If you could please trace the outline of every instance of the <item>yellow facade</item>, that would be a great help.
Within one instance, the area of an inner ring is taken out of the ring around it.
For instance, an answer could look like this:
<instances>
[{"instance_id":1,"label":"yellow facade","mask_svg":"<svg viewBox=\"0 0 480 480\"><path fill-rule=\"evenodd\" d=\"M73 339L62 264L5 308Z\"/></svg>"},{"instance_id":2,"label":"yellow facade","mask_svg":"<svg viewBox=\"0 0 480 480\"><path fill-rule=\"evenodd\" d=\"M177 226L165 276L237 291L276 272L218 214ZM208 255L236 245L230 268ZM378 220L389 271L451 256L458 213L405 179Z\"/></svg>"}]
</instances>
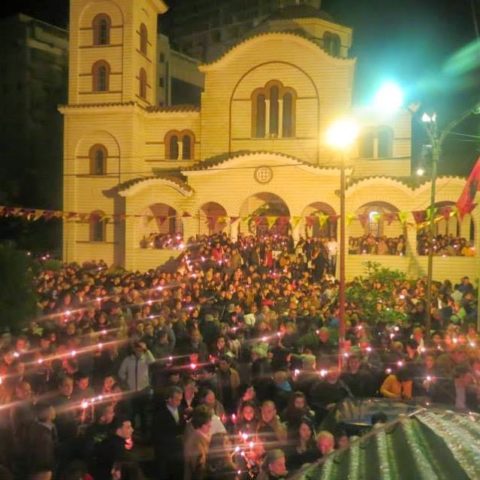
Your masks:
<instances>
[{"instance_id":1,"label":"yellow facade","mask_svg":"<svg viewBox=\"0 0 480 480\"><path fill-rule=\"evenodd\" d=\"M331 216L339 213L339 156L325 145L325 131L334 120L347 114L358 116L372 144L359 143L351 152L347 168L349 183L346 193L346 212L371 212L371 205L391 211L411 211L425 209L429 203L429 184L413 190L400 180L410 175L411 125L410 113L403 111L386 118L351 106L356 61L348 56L352 35L351 29L319 18L299 21L293 34L284 20L274 23L275 31L259 33L238 44L215 62L199 66L206 79L200 107L156 107L156 17L167 9L160 0L71 0L69 104L60 108L65 118L64 141L64 210L87 214L83 222L64 220L63 258L67 261L101 260L135 270L145 270L161 263L179 252L141 248L142 239L152 232L183 233L184 238L211 231L208 216L222 218L222 229L234 236L249 230L246 218L265 204L289 218L293 233L298 237L306 232L305 216L321 212ZM407 234L409 244L406 256L373 258L416 275L424 273L427 259L416 256L414 223L410 213L406 232L399 222L381 226L385 235ZM453 268L475 277L480 268L477 258L443 258L436 261L434 275L438 278L451 277ZM456 202L465 182L461 178L439 179L437 202ZM330 55L311 38L330 29L341 38L342 47L337 56ZM350 277L363 273L361 264L372 257L348 255L346 268ZM99 17L108 28L108 44L96 45L96 27ZM347 235L360 236L366 228L354 219L347 226ZM459 227L468 237L472 219L467 217ZM109 77L107 82L94 66L106 64ZM149 42L142 47L141 24ZM478 208L473 222L478 224ZM143 69L146 81L140 78ZM477 252L480 246L476 235Z\"/></svg>"}]
</instances>

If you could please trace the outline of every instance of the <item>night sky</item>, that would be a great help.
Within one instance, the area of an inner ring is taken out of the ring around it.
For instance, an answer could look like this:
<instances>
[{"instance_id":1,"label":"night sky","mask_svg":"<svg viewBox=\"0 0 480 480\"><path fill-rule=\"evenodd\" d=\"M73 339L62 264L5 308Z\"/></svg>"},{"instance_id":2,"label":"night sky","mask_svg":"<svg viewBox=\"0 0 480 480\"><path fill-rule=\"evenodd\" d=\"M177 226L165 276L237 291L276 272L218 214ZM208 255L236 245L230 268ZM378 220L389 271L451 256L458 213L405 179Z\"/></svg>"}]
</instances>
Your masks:
<instances>
[{"instance_id":1,"label":"night sky","mask_svg":"<svg viewBox=\"0 0 480 480\"><path fill-rule=\"evenodd\" d=\"M409 99L422 101L425 107L434 107L445 120L473 104L480 98L477 78L480 61L480 49L466 52L466 47L477 39L472 4L476 7L477 18L480 23L480 0L323 0L323 8L340 23L351 26L354 30L354 49L352 54L358 58L355 103L367 102L384 79L395 80L403 86ZM68 0L3 0L0 10L2 16L20 11L63 27L67 27ZM166 0L172 10L178 4L189 0Z\"/></svg>"}]
</instances>

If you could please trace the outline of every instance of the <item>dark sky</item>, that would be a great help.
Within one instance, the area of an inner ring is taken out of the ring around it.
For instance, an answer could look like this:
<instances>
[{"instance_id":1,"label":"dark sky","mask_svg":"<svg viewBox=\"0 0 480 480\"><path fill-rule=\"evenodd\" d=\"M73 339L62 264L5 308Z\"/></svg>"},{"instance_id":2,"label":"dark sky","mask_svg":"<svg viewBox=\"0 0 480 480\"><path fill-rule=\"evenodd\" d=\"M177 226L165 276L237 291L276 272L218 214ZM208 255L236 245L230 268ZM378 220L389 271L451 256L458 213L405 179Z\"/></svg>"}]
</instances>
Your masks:
<instances>
[{"instance_id":1,"label":"dark sky","mask_svg":"<svg viewBox=\"0 0 480 480\"><path fill-rule=\"evenodd\" d=\"M410 99L421 100L426 107L434 106L442 118L451 118L480 99L479 77L480 49L468 51L467 46L476 40L475 16L480 20L480 0L323 0L323 8L340 23L351 26L354 30L354 46L353 55L358 57L355 98L356 103L367 101L384 79L395 80L402 85ZM0 8L0 15L4 16L19 11L23 12L63 27L67 26L69 0L2 0ZM177 4L190 0L166 0L173 10ZM472 11L472 4L476 9L476 16ZM477 129L476 122L471 128Z\"/></svg>"},{"instance_id":2,"label":"dark sky","mask_svg":"<svg viewBox=\"0 0 480 480\"><path fill-rule=\"evenodd\" d=\"M358 57L357 80L357 100L364 100L384 78L394 79L402 83L412 97L432 98L436 101L450 95L468 98L473 92L472 79L470 75L445 74L444 69L445 63L457 51L475 39L475 30L472 12L472 2L477 4L478 15L480 19L480 0L323 0L323 8L331 14L338 22L354 27L354 55ZM19 11L23 12L60 26L67 26L69 0L2 0L0 8L0 14L4 16ZM166 0L172 10L179 2L188 2L188 0Z\"/></svg>"}]
</instances>

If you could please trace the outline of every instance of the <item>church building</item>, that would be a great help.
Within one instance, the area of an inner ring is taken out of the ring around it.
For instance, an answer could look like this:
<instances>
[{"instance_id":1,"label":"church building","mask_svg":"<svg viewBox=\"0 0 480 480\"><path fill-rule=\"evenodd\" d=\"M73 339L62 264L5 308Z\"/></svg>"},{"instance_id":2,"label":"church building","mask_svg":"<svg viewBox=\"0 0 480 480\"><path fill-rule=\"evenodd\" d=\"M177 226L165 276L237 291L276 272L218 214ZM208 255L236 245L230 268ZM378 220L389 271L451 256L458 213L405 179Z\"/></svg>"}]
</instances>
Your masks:
<instances>
[{"instance_id":1,"label":"church building","mask_svg":"<svg viewBox=\"0 0 480 480\"><path fill-rule=\"evenodd\" d=\"M153 248L148 239L155 235L169 235L185 242L199 234L225 232L233 237L268 231L291 232L296 239L310 235L336 237L339 225L341 168L346 169L346 240L367 235L404 238L405 252L398 255L375 255L347 250L347 277L363 274L365 261L376 261L414 276L426 274L427 257L417 254L418 213L429 207L430 183L411 187L411 113L405 109L389 114L369 108L356 108L352 104L356 60L351 55L353 29L335 22L327 13L310 5L292 5L275 12L219 57L198 67L205 78L200 107L186 105L166 106L157 105L157 20L169 7L161 0L70 0L69 86L68 103L59 108L64 117L64 211L72 214L64 216L63 260L68 261L100 260L140 272L155 267L180 253L181 244L173 248ZM460 221L453 208L465 184L465 179L449 177L437 179L437 233L465 238L479 251L478 208ZM361 128L358 140L346 157L328 146L325 137L331 122L346 116L355 117ZM480 269L479 257L437 257L434 263L434 278L442 279L466 274L474 278Z\"/></svg>"}]
</instances>

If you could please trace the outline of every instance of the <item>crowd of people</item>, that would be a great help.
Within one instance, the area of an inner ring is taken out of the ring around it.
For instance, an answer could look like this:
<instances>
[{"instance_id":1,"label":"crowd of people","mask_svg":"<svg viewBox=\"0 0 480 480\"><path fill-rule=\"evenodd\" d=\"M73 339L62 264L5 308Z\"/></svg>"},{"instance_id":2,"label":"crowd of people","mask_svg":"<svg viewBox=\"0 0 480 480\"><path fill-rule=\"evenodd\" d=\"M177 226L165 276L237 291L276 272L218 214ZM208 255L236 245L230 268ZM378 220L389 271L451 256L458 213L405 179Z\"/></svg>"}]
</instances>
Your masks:
<instances>
[{"instance_id":1,"label":"crowd of people","mask_svg":"<svg viewBox=\"0 0 480 480\"><path fill-rule=\"evenodd\" d=\"M335 240L300 239L296 244L291 236L241 237L234 241L223 234L191 239L175 263L144 273L110 269L104 263L66 264L56 269L43 268L35 279L40 315L20 331L4 332L1 338L0 379L0 478L93 480L158 479L281 479L302 466L349 444L349 438L342 424L326 430L325 423L341 400L376 396L403 401L425 401L463 410L478 410L480 399L480 363L475 288L466 276L456 286L448 281L433 284L432 332L425 333L425 281L396 280L392 285L366 279L358 280L366 290L391 291L377 306L379 314L384 308L402 313L402 322L365 322L361 302L350 300L346 306L347 334L339 363L337 282L333 276L337 249Z\"/></svg>"},{"instance_id":2,"label":"crowd of people","mask_svg":"<svg viewBox=\"0 0 480 480\"><path fill-rule=\"evenodd\" d=\"M405 255L406 249L406 244L405 237L402 235L395 237L379 236L375 236L371 234L366 234L360 237L349 237L349 254L364 254L387 255Z\"/></svg>"},{"instance_id":3,"label":"crowd of people","mask_svg":"<svg viewBox=\"0 0 480 480\"><path fill-rule=\"evenodd\" d=\"M151 233L147 236L144 236L140 242L140 248L163 249L176 249L180 250L184 248L183 234L177 233L173 234L167 233Z\"/></svg>"},{"instance_id":4,"label":"crowd of people","mask_svg":"<svg viewBox=\"0 0 480 480\"><path fill-rule=\"evenodd\" d=\"M469 241L465 238L452 235L453 234L445 235L439 234L434 237L432 243L433 247L433 255L438 256L464 256L471 257L475 256L475 249L472 241ZM417 251L419 255L428 255L431 247L428 232L422 232L417 235Z\"/></svg>"}]
</instances>

